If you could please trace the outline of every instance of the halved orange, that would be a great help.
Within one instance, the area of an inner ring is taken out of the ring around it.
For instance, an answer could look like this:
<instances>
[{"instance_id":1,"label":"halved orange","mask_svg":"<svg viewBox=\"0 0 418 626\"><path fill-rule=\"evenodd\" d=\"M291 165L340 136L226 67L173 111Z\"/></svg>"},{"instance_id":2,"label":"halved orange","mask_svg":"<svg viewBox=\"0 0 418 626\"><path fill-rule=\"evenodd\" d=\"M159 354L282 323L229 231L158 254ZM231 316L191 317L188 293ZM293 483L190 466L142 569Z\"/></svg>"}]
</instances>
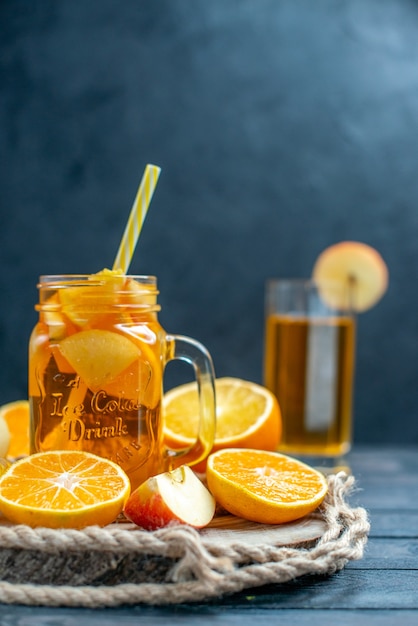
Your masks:
<instances>
[{"instance_id":1,"label":"halved orange","mask_svg":"<svg viewBox=\"0 0 418 626\"><path fill-rule=\"evenodd\" d=\"M26 400L19 400L0 406L0 420L4 420L7 426L9 433L9 443L6 451L3 456L7 456L13 458L29 454L29 402Z\"/></svg>"},{"instance_id":2,"label":"halved orange","mask_svg":"<svg viewBox=\"0 0 418 626\"><path fill-rule=\"evenodd\" d=\"M128 477L118 464L86 452L78 451L52 451L38 453L24 458L12 464L0 478L0 510L6 518L15 523L28 525L32 527L65 528L73 528L77 529L92 525L104 526L114 521L122 509L130 493L130 482Z\"/></svg>"},{"instance_id":3,"label":"halved orange","mask_svg":"<svg viewBox=\"0 0 418 626\"><path fill-rule=\"evenodd\" d=\"M264 387L255 383L237 378L226 377L215 380L216 400L216 429L215 440L212 451L228 447L248 447L269 450L276 450L281 434L281 416L278 402L274 394ZM164 396L163 403L164 425L164 435L167 446L176 448L190 446L196 439L199 421L199 403L196 383L187 383L170 390Z\"/></svg>"},{"instance_id":4,"label":"halved orange","mask_svg":"<svg viewBox=\"0 0 418 626\"><path fill-rule=\"evenodd\" d=\"M321 293L325 301L335 308L345 310L351 309L356 312L363 312L375 305L382 297L388 288L388 270L385 262L377 250L366 244L355 241L344 241L328 247L318 256L313 269L313 278L318 284ZM340 284L343 288L336 290L334 285Z\"/></svg>"},{"instance_id":5,"label":"halved orange","mask_svg":"<svg viewBox=\"0 0 418 626\"><path fill-rule=\"evenodd\" d=\"M208 459L206 473L208 488L219 504L230 513L244 519L267 524L280 524L301 518L313 511L321 504L327 492L328 486L325 476L313 468L299 461L278 453L249 449L224 449L211 454Z\"/></svg>"}]
</instances>

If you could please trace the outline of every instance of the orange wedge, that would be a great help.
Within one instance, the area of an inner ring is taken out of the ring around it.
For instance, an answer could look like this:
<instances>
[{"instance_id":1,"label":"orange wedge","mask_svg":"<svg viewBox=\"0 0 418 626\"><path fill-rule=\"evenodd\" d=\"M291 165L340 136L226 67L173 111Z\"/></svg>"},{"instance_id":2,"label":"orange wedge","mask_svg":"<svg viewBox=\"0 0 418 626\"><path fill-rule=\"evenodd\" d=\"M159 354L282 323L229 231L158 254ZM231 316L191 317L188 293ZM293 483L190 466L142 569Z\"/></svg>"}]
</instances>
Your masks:
<instances>
[{"instance_id":1,"label":"orange wedge","mask_svg":"<svg viewBox=\"0 0 418 626\"><path fill-rule=\"evenodd\" d=\"M13 458L29 454L29 402L26 400L20 400L8 403L0 407L0 423L4 420L9 433L9 444L4 452L0 456L7 456ZM0 441L2 440L3 434L3 430L1 430Z\"/></svg>"},{"instance_id":2,"label":"orange wedge","mask_svg":"<svg viewBox=\"0 0 418 626\"><path fill-rule=\"evenodd\" d=\"M103 526L114 521L122 509L130 493L130 481L124 471L116 464L108 460L86 452L78 451L56 451L34 454L12 464L0 478L0 510L6 518L15 523L28 525L32 527L65 528L82 528L89 525Z\"/></svg>"},{"instance_id":3,"label":"orange wedge","mask_svg":"<svg viewBox=\"0 0 418 626\"><path fill-rule=\"evenodd\" d=\"M375 249L368 245L357 241L344 241L326 248L319 256L314 265L313 278L318 285L321 293L325 301L334 308L345 310L350 309L356 312L362 312L371 308L382 298L388 287L388 270L386 264L381 256ZM336 290L331 284L339 284L344 288Z\"/></svg>"},{"instance_id":4,"label":"orange wedge","mask_svg":"<svg viewBox=\"0 0 418 626\"><path fill-rule=\"evenodd\" d=\"M228 377L215 380L217 424L213 451L229 447L248 447L274 451L279 443L281 432L281 416L279 406L275 395L264 387L242 379ZM176 448L190 446L196 439L199 420L199 407L196 383L190 383L174 388L166 393L163 400L164 426L164 434L167 445ZM199 466L199 470L205 469Z\"/></svg>"},{"instance_id":5,"label":"orange wedge","mask_svg":"<svg viewBox=\"0 0 418 626\"><path fill-rule=\"evenodd\" d=\"M266 524L280 524L298 519L308 514L317 508L323 500L327 492L328 486L324 475L304 463L278 453L248 449L224 449L209 455L207 466L207 483L210 491L220 505L232 514L245 519Z\"/></svg>"}]
</instances>

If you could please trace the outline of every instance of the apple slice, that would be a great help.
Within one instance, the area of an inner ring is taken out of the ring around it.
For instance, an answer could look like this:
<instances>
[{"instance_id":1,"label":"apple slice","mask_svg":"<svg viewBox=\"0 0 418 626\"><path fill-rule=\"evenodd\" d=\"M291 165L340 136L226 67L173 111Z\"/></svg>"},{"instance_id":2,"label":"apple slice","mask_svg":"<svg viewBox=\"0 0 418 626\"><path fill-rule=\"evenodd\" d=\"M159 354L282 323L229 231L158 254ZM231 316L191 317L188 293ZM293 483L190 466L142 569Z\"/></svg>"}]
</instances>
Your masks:
<instances>
[{"instance_id":1,"label":"apple slice","mask_svg":"<svg viewBox=\"0 0 418 626\"><path fill-rule=\"evenodd\" d=\"M131 521L147 530L154 530L172 524L187 524L196 528L204 527L212 520L216 507L215 499L189 466L183 465L171 471L159 474L148 479L133 491L125 505L124 514Z\"/></svg>"},{"instance_id":2,"label":"apple slice","mask_svg":"<svg viewBox=\"0 0 418 626\"><path fill-rule=\"evenodd\" d=\"M357 241L344 241L326 248L319 256L315 263L313 270L313 279L318 285L324 300L334 308L343 309L350 309L356 312L362 312L368 310L378 302L387 290L388 284L388 270L386 264L381 256L375 249L368 245ZM333 288L332 283L342 285L342 290Z\"/></svg>"},{"instance_id":3,"label":"apple slice","mask_svg":"<svg viewBox=\"0 0 418 626\"><path fill-rule=\"evenodd\" d=\"M104 386L113 380L139 357L139 351L136 345L126 337L106 330L92 329L77 333L66 338L60 342L59 349L63 356L91 389L96 389Z\"/></svg>"},{"instance_id":4,"label":"apple slice","mask_svg":"<svg viewBox=\"0 0 418 626\"><path fill-rule=\"evenodd\" d=\"M4 417L0 417L0 458L6 458L9 448L10 442L11 437L8 425Z\"/></svg>"}]
</instances>

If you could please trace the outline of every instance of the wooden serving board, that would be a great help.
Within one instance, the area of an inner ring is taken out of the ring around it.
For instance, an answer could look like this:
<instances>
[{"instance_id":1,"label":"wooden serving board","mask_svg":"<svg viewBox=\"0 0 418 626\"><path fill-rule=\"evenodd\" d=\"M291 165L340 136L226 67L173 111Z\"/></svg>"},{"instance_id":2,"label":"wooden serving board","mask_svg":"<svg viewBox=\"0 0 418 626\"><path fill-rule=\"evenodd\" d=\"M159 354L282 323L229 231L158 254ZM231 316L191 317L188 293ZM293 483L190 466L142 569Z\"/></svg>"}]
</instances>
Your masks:
<instances>
[{"instance_id":1,"label":"wooden serving board","mask_svg":"<svg viewBox=\"0 0 418 626\"><path fill-rule=\"evenodd\" d=\"M230 515L223 515L214 518L208 526L200 530L203 543L209 547L210 545L223 546L240 544L249 545L257 545L266 544L278 546L289 546L297 544L313 542L322 536L326 528L324 520L314 515L305 517L294 522L277 525L266 525L249 521Z\"/></svg>"},{"instance_id":2,"label":"wooden serving board","mask_svg":"<svg viewBox=\"0 0 418 626\"><path fill-rule=\"evenodd\" d=\"M187 530L149 533L130 523L114 523L105 528L93 527L79 531L69 530L35 529L0 521L0 582L19 585L66 585L72 587L99 584L109 586L127 583L131 585L153 584L164 585L171 579L173 568L183 561L188 572L188 551L192 551L190 575L195 571L194 558L204 558L205 549L215 557L226 557L232 566L247 563L263 563L272 558L279 558L278 550L284 548L284 558L288 558L292 547L296 553L313 547L317 539L325 533L325 522L315 513L296 522L273 526L255 523L226 514L216 516L209 525L199 531L200 546L193 531Z\"/></svg>"}]
</instances>

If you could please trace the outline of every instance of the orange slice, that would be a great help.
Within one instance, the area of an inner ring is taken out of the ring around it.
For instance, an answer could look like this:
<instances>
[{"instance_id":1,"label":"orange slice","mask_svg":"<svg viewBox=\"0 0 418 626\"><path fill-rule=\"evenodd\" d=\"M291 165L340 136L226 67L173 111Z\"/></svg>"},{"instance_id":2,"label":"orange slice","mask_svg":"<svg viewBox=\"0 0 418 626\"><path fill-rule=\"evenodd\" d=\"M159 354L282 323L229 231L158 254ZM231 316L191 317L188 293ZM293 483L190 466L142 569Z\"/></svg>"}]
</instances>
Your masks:
<instances>
[{"instance_id":1,"label":"orange slice","mask_svg":"<svg viewBox=\"0 0 418 626\"><path fill-rule=\"evenodd\" d=\"M59 340L63 339L66 335L67 331L67 325L63 316L59 312L49 311L43 312L43 317L47 325L49 338L52 340Z\"/></svg>"},{"instance_id":2,"label":"orange slice","mask_svg":"<svg viewBox=\"0 0 418 626\"><path fill-rule=\"evenodd\" d=\"M366 244L354 241L344 241L326 248L319 256L314 266L313 273L313 278L318 284L324 300L334 308L346 310L350 309L356 312L363 312L375 305L383 296L388 286L388 270L386 264L380 254L373 248ZM331 282L342 285L343 289L336 291Z\"/></svg>"},{"instance_id":3,"label":"orange slice","mask_svg":"<svg viewBox=\"0 0 418 626\"><path fill-rule=\"evenodd\" d=\"M82 327L96 323L98 319L101 319L103 306L115 304L117 299L117 293L123 286L125 279L122 271L116 270L103 269L99 272L88 277L88 281L82 281L73 285L70 283L63 288L59 290L59 298L63 313L76 325Z\"/></svg>"},{"instance_id":4,"label":"orange slice","mask_svg":"<svg viewBox=\"0 0 418 626\"><path fill-rule=\"evenodd\" d=\"M215 380L217 424L213 451L228 447L248 447L269 450L275 450L279 442L281 433L281 416L279 406L275 395L264 387L248 381L237 378L226 377ZM199 420L199 407L196 383L190 383L174 388L166 393L163 400L164 426L164 434L167 445L176 448L188 446L196 440Z\"/></svg>"},{"instance_id":5,"label":"orange slice","mask_svg":"<svg viewBox=\"0 0 418 626\"><path fill-rule=\"evenodd\" d=\"M26 400L20 400L8 403L0 407L0 425L3 420L6 425L9 435L9 444L5 452L0 452L0 456L7 456L13 458L29 454L29 402ZM3 430L0 428L0 446L3 439Z\"/></svg>"},{"instance_id":6,"label":"orange slice","mask_svg":"<svg viewBox=\"0 0 418 626\"><path fill-rule=\"evenodd\" d=\"M207 466L207 482L209 489L219 504L226 510L232 514L245 519L266 524L278 524L292 521L307 515L318 507L326 495L328 487L325 476L316 470L299 461L278 453L248 449L224 449L209 455Z\"/></svg>"},{"instance_id":7,"label":"orange slice","mask_svg":"<svg viewBox=\"0 0 418 626\"><path fill-rule=\"evenodd\" d=\"M122 335L107 330L93 329L80 332L70 336L61 341L59 345L59 350L74 370L90 388L94 389L103 387L114 379L139 357L139 350L134 343Z\"/></svg>"},{"instance_id":8,"label":"orange slice","mask_svg":"<svg viewBox=\"0 0 418 626\"><path fill-rule=\"evenodd\" d=\"M103 526L114 521L122 509L130 493L130 481L124 471L116 464L108 460L86 452L76 451L56 451L34 454L12 464L0 478L0 510L6 518L15 523L28 525L32 527L42 526L50 528L82 528L89 525Z\"/></svg>"},{"instance_id":9,"label":"orange slice","mask_svg":"<svg viewBox=\"0 0 418 626\"><path fill-rule=\"evenodd\" d=\"M139 306L142 305L151 306L157 303L156 302L158 292L155 286L151 284L141 283L133 279L128 278L125 283L122 290L119 294L121 302L126 304Z\"/></svg>"}]
</instances>

